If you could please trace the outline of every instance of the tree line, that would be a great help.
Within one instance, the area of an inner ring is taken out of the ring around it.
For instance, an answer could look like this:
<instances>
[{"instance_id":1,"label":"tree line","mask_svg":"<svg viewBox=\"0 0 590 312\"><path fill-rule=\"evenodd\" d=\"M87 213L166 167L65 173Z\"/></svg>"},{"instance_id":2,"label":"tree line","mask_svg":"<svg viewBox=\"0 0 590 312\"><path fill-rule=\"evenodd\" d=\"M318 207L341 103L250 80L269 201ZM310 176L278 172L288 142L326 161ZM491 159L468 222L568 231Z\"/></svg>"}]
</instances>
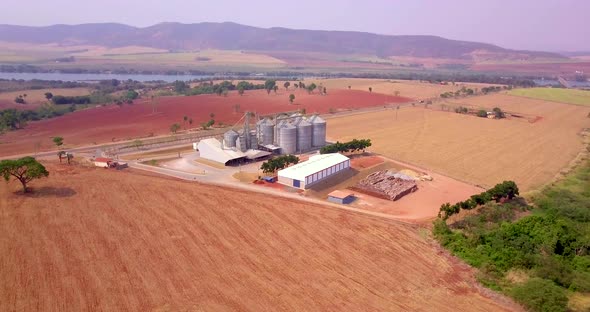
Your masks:
<instances>
[{"instance_id":1,"label":"tree line","mask_svg":"<svg viewBox=\"0 0 590 312\"><path fill-rule=\"evenodd\" d=\"M474 267L479 268L478 278L485 286L504 293L512 297L531 311L568 311L568 295L575 293L590 293L590 192L590 162L586 161L574 172L561 181L543 189L532 198L533 206L518 198L511 200L489 201L474 213L450 224L443 217L434 222L433 234L442 245ZM499 188L496 198L502 197L507 193L516 193L512 185L505 185L503 190ZM510 272L518 272L524 277L520 283L508 277ZM485 202L492 194L480 194L479 202Z\"/></svg>"},{"instance_id":2,"label":"tree line","mask_svg":"<svg viewBox=\"0 0 590 312\"><path fill-rule=\"evenodd\" d=\"M320 154L337 153L347 153L359 151L363 151L367 148L371 146L372 144L370 139L353 139L352 141L346 142L337 142L333 144L327 145L320 149Z\"/></svg>"},{"instance_id":3,"label":"tree line","mask_svg":"<svg viewBox=\"0 0 590 312\"><path fill-rule=\"evenodd\" d=\"M493 200L497 202L503 199L511 200L512 199L519 194L519 190L515 182L511 181L504 181L504 182L497 184L492 188L479 194L474 195L465 201L459 202L453 205L449 203L442 204L439 210L439 216L446 220L449 217L454 214L459 213L461 209L471 210L472 209L485 204Z\"/></svg>"},{"instance_id":4,"label":"tree line","mask_svg":"<svg viewBox=\"0 0 590 312\"><path fill-rule=\"evenodd\" d=\"M283 155L281 156L273 157L262 164L260 168L262 169L264 173L273 173L277 171L285 168L291 164L296 164L299 162L299 158L294 155Z\"/></svg>"}]
</instances>

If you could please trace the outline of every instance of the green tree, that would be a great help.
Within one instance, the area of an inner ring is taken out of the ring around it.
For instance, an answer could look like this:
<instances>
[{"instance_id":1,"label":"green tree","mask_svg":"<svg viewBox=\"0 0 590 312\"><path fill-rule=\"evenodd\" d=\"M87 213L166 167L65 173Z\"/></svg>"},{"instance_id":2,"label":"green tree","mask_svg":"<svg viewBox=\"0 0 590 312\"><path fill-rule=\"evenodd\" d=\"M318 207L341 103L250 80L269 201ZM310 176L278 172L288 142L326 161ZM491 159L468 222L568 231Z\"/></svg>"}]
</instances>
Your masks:
<instances>
[{"instance_id":1,"label":"green tree","mask_svg":"<svg viewBox=\"0 0 590 312\"><path fill-rule=\"evenodd\" d=\"M64 141L63 137L57 136L52 138L53 143L59 148L64 144L63 141Z\"/></svg>"},{"instance_id":2,"label":"green tree","mask_svg":"<svg viewBox=\"0 0 590 312\"><path fill-rule=\"evenodd\" d=\"M294 100L295 100L295 96L294 94L290 94L289 96L289 100L292 105Z\"/></svg>"},{"instance_id":3,"label":"green tree","mask_svg":"<svg viewBox=\"0 0 590 312\"><path fill-rule=\"evenodd\" d=\"M22 96L23 95L20 95L16 97L15 98L14 102L18 104L26 104L26 102Z\"/></svg>"},{"instance_id":4,"label":"green tree","mask_svg":"<svg viewBox=\"0 0 590 312\"><path fill-rule=\"evenodd\" d=\"M29 189L27 187L27 183L31 182L32 180L44 177L48 177L49 173L43 165L38 162L35 158L31 157L26 157L15 160L6 160L0 161L0 173L6 181L9 181L11 175L15 178L21 183L23 188L23 192L29 192Z\"/></svg>"},{"instance_id":5,"label":"green tree","mask_svg":"<svg viewBox=\"0 0 590 312\"><path fill-rule=\"evenodd\" d=\"M497 118L498 119L505 118L505 114L499 107L495 107L494 109L493 107L493 111L496 119Z\"/></svg>"},{"instance_id":6,"label":"green tree","mask_svg":"<svg viewBox=\"0 0 590 312\"><path fill-rule=\"evenodd\" d=\"M130 89L125 93L124 98L127 100L134 100L138 98L139 97L139 93L132 89Z\"/></svg>"},{"instance_id":7,"label":"green tree","mask_svg":"<svg viewBox=\"0 0 590 312\"><path fill-rule=\"evenodd\" d=\"M170 126L170 131L174 134L178 133L176 132L182 127L177 123L175 123Z\"/></svg>"},{"instance_id":8,"label":"green tree","mask_svg":"<svg viewBox=\"0 0 590 312\"><path fill-rule=\"evenodd\" d=\"M276 94L276 92L277 92L279 87L278 87L276 84L273 88L274 93Z\"/></svg>"},{"instance_id":9,"label":"green tree","mask_svg":"<svg viewBox=\"0 0 590 312\"><path fill-rule=\"evenodd\" d=\"M245 90L243 86L239 86L238 89L238 93L241 97L244 93L244 89Z\"/></svg>"},{"instance_id":10,"label":"green tree","mask_svg":"<svg viewBox=\"0 0 590 312\"><path fill-rule=\"evenodd\" d=\"M287 80L284 84L285 90L286 88L287 92L290 85L290 82L288 81Z\"/></svg>"},{"instance_id":11,"label":"green tree","mask_svg":"<svg viewBox=\"0 0 590 312\"><path fill-rule=\"evenodd\" d=\"M487 112L484 110L480 110L477 112L477 116L480 117L484 118L487 117Z\"/></svg>"},{"instance_id":12,"label":"green tree","mask_svg":"<svg viewBox=\"0 0 590 312\"><path fill-rule=\"evenodd\" d=\"M312 83L308 86L307 87L308 94L309 92L310 94L314 92L313 91L317 88L317 85L314 83Z\"/></svg>"},{"instance_id":13,"label":"green tree","mask_svg":"<svg viewBox=\"0 0 590 312\"><path fill-rule=\"evenodd\" d=\"M50 92L47 92L44 94L46 99L49 100L51 100L53 96L54 95Z\"/></svg>"},{"instance_id":14,"label":"green tree","mask_svg":"<svg viewBox=\"0 0 590 312\"><path fill-rule=\"evenodd\" d=\"M265 81L264 87L268 94L270 94L271 91L275 89L276 83L276 81L270 79Z\"/></svg>"},{"instance_id":15,"label":"green tree","mask_svg":"<svg viewBox=\"0 0 590 312\"><path fill-rule=\"evenodd\" d=\"M529 309L533 311L552 312L563 311L567 311L567 307L568 299L565 290L559 287L552 282L548 280L537 278L533 278L520 286L518 286L513 289L513 296L516 300L524 305Z\"/></svg>"},{"instance_id":16,"label":"green tree","mask_svg":"<svg viewBox=\"0 0 590 312\"><path fill-rule=\"evenodd\" d=\"M174 82L173 85L175 92L180 93L185 93L191 87L188 85L183 81L180 81L178 80Z\"/></svg>"}]
</instances>

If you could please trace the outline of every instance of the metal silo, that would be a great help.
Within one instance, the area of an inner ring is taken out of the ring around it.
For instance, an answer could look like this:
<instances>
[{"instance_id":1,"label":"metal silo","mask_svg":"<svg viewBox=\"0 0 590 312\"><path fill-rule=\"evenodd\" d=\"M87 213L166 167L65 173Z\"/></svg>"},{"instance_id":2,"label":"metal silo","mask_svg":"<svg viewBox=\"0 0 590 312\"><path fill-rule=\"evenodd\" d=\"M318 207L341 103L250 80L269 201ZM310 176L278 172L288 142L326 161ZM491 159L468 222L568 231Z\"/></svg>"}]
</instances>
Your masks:
<instances>
[{"instance_id":1,"label":"metal silo","mask_svg":"<svg viewBox=\"0 0 590 312\"><path fill-rule=\"evenodd\" d=\"M270 145L274 143L274 124L268 119L264 119L259 125L261 138L260 142L262 142L262 145Z\"/></svg>"},{"instance_id":2,"label":"metal silo","mask_svg":"<svg viewBox=\"0 0 590 312\"><path fill-rule=\"evenodd\" d=\"M224 143L225 147L230 147L228 148L235 147L236 147L236 141L239 135L236 131L232 130L228 130L224 135Z\"/></svg>"},{"instance_id":3,"label":"metal silo","mask_svg":"<svg viewBox=\"0 0 590 312\"><path fill-rule=\"evenodd\" d=\"M326 121L317 115L314 116L310 118L310 122L312 125L312 146L315 147L321 147L325 146L326 142Z\"/></svg>"},{"instance_id":4,"label":"metal silo","mask_svg":"<svg viewBox=\"0 0 590 312\"><path fill-rule=\"evenodd\" d=\"M304 119L300 119L296 126L297 128L297 151L302 152L309 151L312 147L312 124Z\"/></svg>"},{"instance_id":5,"label":"metal silo","mask_svg":"<svg viewBox=\"0 0 590 312\"><path fill-rule=\"evenodd\" d=\"M236 148L241 151L244 152L248 149L246 136L242 133L240 133L236 141Z\"/></svg>"},{"instance_id":6,"label":"metal silo","mask_svg":"<svg viewBox=\"0 0 590 312\"><path fill-rule=\"evenodd\" d=\"M279 128L279 145L281 148L281 154L293 154L296 152L297 144L296 145L297 139L297 128L289 123L282 123Z\"/></svg>"},{"instance_id":7,"label":"metal silo","mask_svg":"<svg viewBox=\"0 0 590 312\"><path fill-rule=\"evenodd\" d=\"M251 130L250 133L250 138L249 149L257 149L258 147L259 139L258 141L257 131L255 130Z\"/></svg>"},{"instance_id":8,"label":"metal silo","mask_svg":"<svg viewBox=\"0 0 590 312\"><path fill-rule=\"evenodd\" d=\"M300 113L295 113L291 115L290 116L291 119L292 117L293 123L298 123L303 117L304 116Z\"/></svg>"}]
</instances>

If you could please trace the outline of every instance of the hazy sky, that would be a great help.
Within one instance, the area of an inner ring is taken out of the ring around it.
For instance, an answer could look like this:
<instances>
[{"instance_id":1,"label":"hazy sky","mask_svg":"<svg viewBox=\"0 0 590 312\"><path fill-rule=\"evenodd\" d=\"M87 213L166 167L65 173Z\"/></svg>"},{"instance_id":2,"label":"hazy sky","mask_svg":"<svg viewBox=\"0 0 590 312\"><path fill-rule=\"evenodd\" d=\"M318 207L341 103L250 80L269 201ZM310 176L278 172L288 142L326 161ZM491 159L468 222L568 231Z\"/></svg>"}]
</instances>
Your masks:
<instances>
[{"instance_id":1,"label":"hazy sky","mask_svg":"<svg viewBox=\"0 0 590 312\"><path fill-rule=\"evenodd\" d=\"M185 23L230 21L260 27L278 26L292 28L365 31L386 34L428 34L454 39L488 42L509 48L559 51L590 50L590 24L587 19L590 12L590 0L385 0L313 0L209 0L205 1L187 0L0 0L0 23L26 25L76 24L94 22L117 22L137 26L146 26L162 22L181 22Z\"/></svg>"}]
</instances>

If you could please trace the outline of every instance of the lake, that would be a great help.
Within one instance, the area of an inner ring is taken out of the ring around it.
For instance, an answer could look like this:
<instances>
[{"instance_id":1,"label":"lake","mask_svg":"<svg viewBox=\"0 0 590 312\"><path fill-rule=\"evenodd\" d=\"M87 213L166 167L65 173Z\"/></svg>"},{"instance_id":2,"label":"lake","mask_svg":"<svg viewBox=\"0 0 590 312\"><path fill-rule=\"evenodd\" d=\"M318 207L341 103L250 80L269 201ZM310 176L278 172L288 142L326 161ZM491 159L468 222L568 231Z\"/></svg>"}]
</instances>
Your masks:
<instances>
[{"instance_id":1,"label":"lake","mask_svg":"<svg viewBox=\"0 0 590 312\"><path fill-rule=\"evenodd\" d=\"M177 80L185 81L213 77L209 75L175 75L141 74L87 74L53 73L10 73L0 72L0 79L14 79L31 80L35 79L42 80L80 81L86 81L109 80L113 79L122 80L127 80L129 79L142 82L151 81L158 81L173 82Z\"/></svg>"}]
</instances>

